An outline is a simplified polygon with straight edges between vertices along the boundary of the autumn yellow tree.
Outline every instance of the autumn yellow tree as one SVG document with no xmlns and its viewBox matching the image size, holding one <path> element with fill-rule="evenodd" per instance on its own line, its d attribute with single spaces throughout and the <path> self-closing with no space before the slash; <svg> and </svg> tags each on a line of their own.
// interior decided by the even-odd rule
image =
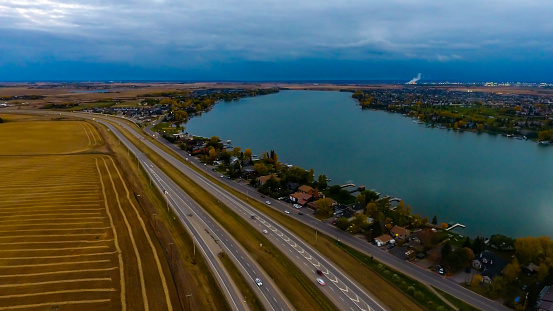
<svg viewBox="0 0 553 311">
<path fill-rule="evenodd" d="M 521 271 L 521 268 L 519 263 L 516 257 L 515 257 L 511 263 L 506 266 L 503 273 L 505 278 L 508 282 L 511 282 L 515 280 L 519 275 Z"/>
<path fill-rule="evenodd" d="M 244 152 L 244 157 L 246 160 L 250 160 L 252 156 L 252 150 L 250 149 L 245 149 Z"/>
<path fill-rule="evenodd" d="M 471 282 L 472 287 L 473 286 L 476 286 L 482 283 L 482 276 L 479 274 L 475 274 Z"/>
</svg>

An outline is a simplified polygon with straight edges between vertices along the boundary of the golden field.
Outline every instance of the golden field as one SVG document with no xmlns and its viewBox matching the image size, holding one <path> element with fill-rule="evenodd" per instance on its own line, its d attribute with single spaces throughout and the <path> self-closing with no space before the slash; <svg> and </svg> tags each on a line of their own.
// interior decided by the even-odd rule
<svg viewBox="0 0 553 311">
<path fill-rule="evenodd" d="M 49 121 L 1 115 L 4 120 L 13 121 L 0 124 L 0 171 L 4 175 L 0 180 L 0 291 L 0 310 L 172 310 L 174 305 L 180 307 L 166 261 L 159 245 L 120 170 L 111 156 L 104 153 L 104 141 L 94 126 L 84 121 Z"/>
</svg>

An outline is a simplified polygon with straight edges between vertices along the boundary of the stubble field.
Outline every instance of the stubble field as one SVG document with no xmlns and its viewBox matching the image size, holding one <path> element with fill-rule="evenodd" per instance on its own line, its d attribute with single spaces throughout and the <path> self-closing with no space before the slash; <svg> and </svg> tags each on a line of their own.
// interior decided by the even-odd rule
<svg viewBox="0 0 553 311">
<path fill-rule="evenodd" d="M 0 310 L 172 310 L 178 303 L 173 283 L 163 254 L 120 170 L 111 156 L 106 154 L 103 139 L 91 124 L 81 121 L 37 121 L 26 118 L 19 119 L 2 114 L 3 119 L 11 122 L 0 124 L 0 208 Z"/>
</svg>

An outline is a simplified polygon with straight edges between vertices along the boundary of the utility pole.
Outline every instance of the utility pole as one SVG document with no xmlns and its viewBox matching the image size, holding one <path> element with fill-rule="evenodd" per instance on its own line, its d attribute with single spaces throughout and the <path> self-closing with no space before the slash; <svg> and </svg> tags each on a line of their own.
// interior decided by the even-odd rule
<svg viewBox="0 0 553 311">
<path fill-rule="evenodd" d="M 192 310 L 191 307 L 191 302 L 192 294 L 187 294 L 186 296 L 188 303 L 189 308 L 187 309 Z"/>
<path fill-rule="evenodd" d="M 316 229 L 316 240 L 315 247 L 317 247 L 318 241 L 318 232 Z"/>
</svg>

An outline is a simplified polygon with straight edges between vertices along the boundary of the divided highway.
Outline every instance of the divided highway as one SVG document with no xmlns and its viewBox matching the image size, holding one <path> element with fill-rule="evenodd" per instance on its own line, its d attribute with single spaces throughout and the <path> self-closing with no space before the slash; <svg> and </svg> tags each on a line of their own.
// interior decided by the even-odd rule
<svg viewBox="0 0 553 311">
<path fill-rule="evenodd" d="M 218 278 L 222 288 L 232 308 L 236 310 L 248 310 L 238 289 L 230 286 L 232 282 L 225 269 L 216 258 L 218 252 L 207 245 L 214 242 L 223 249 L 246 278 L 254 284 L 256 278 L 262 279 L 263 285 L 257 287 L 256 294 L 266 309 L 275 311 L 294 310 L 292 305 L 267 275 L 230 234 L 229 234 L 217 223 L 171 179 L 118 131 L 113 125 L 96 117 L 97 121 L 107 126 L 138 159 L 160 191 L 165 194 L 168 203 L 178 216 L 181 222 L 189 229 L 200 248 L 206 255 L 206 259 L 214 271 L 214 275 Z M 203 230 L 208 234 L 213 241 L 206 240 Z"/>
<path fill-rule="evenodd" d="M 317 276 L 315 270 L 322 270 L 328 285 L 319 287 L 341 310 L 362 311 L 377 311 L 385 310 L 383 304 L 367 293 L 355 282 L 342 271 L 326 259 L 319 253 L 302 240 L 274 221 L 251 207 L 201 174 L 186 165 L 164 151 L 148 140 L 142 140 L 144 144 L 162 157 L 177 169 L 209 192 L 215 197 L 244 218 L 255 222 L 260 229 L 265 228 L 272 232 L 267 236 L 273 243 L 277 247 L 293 261 L 307 276 L 312 275 L 311 279 L 315 284 Z M 112 121 L 116 122 L 138 138 L 143 138 L 142 134 L 136 132 L 127 122 L 120 119 L 108 118 Z M 257 219 L 251 220 L 252 214 Z M 114 132 L 114 128 L 109 128 Z M 87 117 L 91 116 L 81 115 Z"/>
</svg>

